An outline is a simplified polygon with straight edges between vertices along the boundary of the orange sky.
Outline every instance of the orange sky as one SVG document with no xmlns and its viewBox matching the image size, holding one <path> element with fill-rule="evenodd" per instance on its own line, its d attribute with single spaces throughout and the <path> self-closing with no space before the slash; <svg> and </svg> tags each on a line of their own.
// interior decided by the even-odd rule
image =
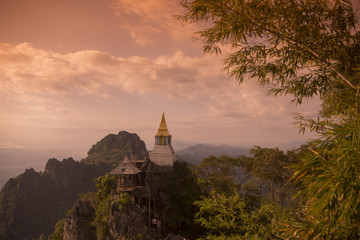
<svg viewBox="0 0 360 240">
<path fill-rule="evenodd" d="M 306 137 L 297 134 L 298 130 L 290 124 L 293 120 L 292 113 L 301 111 L 311 115 L 315 115 L 319 105 L 316 101 L 306 103 L 300 108 L 290 105 L 290 98 L 266 96 L 265 90 L 250 82 L 246 82 L 240 86 L 222 71 L 222 56 L 202 56 L 200 43 L 191 41 L 191 33 L 199 29 L 193 25 L 181 26 L 172 15 L 182 13 L 177 1 L 161 0 L 134 1 L 130 0 L 0 0 L 0 150 L 27 150 L 46 152 L 44 162 L 51 157 L 85 157 L 88 149 L 105 135 L 123 130 L 137 133 L 146 142 L 148 149 L 152 148 L 154 137 L 164 109 L 175 150 L 182 147 L 182 142 L 226 144 L 245 146 L 285 146 L 297 141 L 305 141 Z M 0 159 L 0 169 L 12 164 Z M 29 161 L 26 167 L 33 166 Z"/>
</svg>

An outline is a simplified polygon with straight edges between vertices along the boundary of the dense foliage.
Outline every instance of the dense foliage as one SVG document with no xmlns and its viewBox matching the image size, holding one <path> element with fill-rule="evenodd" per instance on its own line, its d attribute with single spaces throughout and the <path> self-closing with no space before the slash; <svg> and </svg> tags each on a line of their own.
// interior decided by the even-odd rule
<svg viewBox="0 0 360 240">
<path fill-rule="evenodd" d="M 302 187 L 298 193 L 298 197 L 303 200 L 304 207 L 299 210 L 295 217 L 285 224 L 287 227 L 286 236 L 292 238 L 293 232 L 296 232 L 296 236 L 305 238 L 346 239 L 360 239 L 360 197 L 359 193 L 360 187 L 360 143 L 359 134 L 360 130 L 359 125 L 360 122 L 359 113 L 354 116 L 347 115 L 337 123 L 328 124 L 326 131 L 321 132 L 322 138 L 311 142 L 308 148 L 308 153 L 302 159 L 301 165 L 296 166 L 297 171 L 294 176 L 294 179 L 300 181 Z"/>
<path fill-rule="evenodd" d="M 279 219 L 280 211 L 276 204 L 264 204 L 259 208 L 254 210 L 249 208 L 248 202 L 239 195 L 235 194 L 230 196 L 222 194 L 213 194 L 210 197 L 204 198 L 200 201 L 196 201 L 195 204 L 199 207 L 200 211 L 195 214 L 195 223 L 199 224 L 207 230 L 207 235 L 203 238 L 208 239 L 270 239 L 274 237 L 272 224 Z"/>
<path fill-rule="evenodd" d="M 174 233 L 189 237 L 190 239 L 194 239 L 198 235 L 201 230 L 198 226 L 194 225 L 193 220 L 194 213 L 198 211 L 198 209 L 194 204 L 195 201 L 200 199 L 201 194 L 200 189 L 197 183 L 196 178 L 189 168 L 185 162 L 175 161 L 173 168 L 173 176 L 169 182 L 163 184 L 164 191 L 165 191 L 170 201 L 171 206 L 167 211 L 167 226 L 170 231 Z"/>
<path fill-rule="evenodd" d="M 55 228 L 53 233 L 49 236 L 49 240 L 63 240 L 63 234 L 65 219 L 63 219 L 65 218 L 61 219 L 55 224 Z"/>
<path fill-rule="evenodd" d="M 96 179 L 96 186 L 97 190 L 96 199 L 96 216 L 93 222 L 94 227 L 95 225 L 97 238 L 105 240 L 110 239 L 109 225 L 109 221 L 111 202 L 111 194 L 110 196 L 111 191 L 115 189 L 116 184 L 116 180 L 115 175 L 110 176 L 107 174 L 104 176 L 102 176 Z"/>
<path fill-rule="evenodd" d="M 225 45 L 232 49 L 225 62 L 225 67 L 240 83 L 245 79 L 256 79 L 261 86 L 270 86 L 270 93 L 291 95 L 294 102 L 301 103 L 304 98 L 319 96 L 322 102 L 322 110 L 317 120 L 308 119 L 300 115 L 297 122 L 302 132 L 306 129 L 317 132 L 320 138 L 308 144 L 300 159 L 300 163 L 295 166 L 296 172 L 293 178 L 300 189 L 297 195 L 301 206 L 294 212 L 292 217 L 283 222 L 282 236 L 291 239 L 358 239 L 360 230 L 359 205 L 360 176 L 359 159 L 359 129 L 360 112 L 359 108 L 360 80 L 360 41 L 359 22 L 350 0 L 208 0 L 183 0 L 182 4 L 186 11 L 179 19 L 186 23 L 191 22 L 204 23 L 206 28 L 198 32 L 197 36 L 204 42 L 204 53 L 221 53 L 221 48 Z M 281 180 L 273 177 L 269 183 Z M 268 173 L 259 171 L 263 176 Z M 271 171 L 277 171 L 274 167 Z"/>
<path fill-rule="evenodd" d="M 300 0 L 184 0 L 182 4 L 186 10 L 184 15 L 178 18 L 184 22 L 190 22 L 205 23 L 206 28 L 198 32 L 196 36 L 204 42 L 203 48 L 205 53 L 219 53 L 224 45 L 231 47 L 232 51 L 225 61 L 225 67 L 240 83 L 245 77 L 256 79 L 262 85 L 269 85 L 273 94 L 289 94 L 293 96 L 295 101 L 301 103 L 302 99 L 316 95 L 324 97 L 333 94 L 340 95 L 335 90 L 342 86 L 347 94 L 356 92 L 358 79 L 350 77 L 355 75 L 354 69 L 359 62 L 359 35 L 357 31 L 358 21 L 352 7 L 351 1 L 316 0 L 314 1 Z"/>
<path fill-rule="evenodd" d="M 289 182 L 291 175 L 290 165 L 296 162 L 300 153 L 295 151 L 288 151 L 286 154 L 277 148 L 263 148 L 256 146 L 250 150 L 251 155 L 235 157 L 221 156 L 217 157 L 213 156 L 206 158 L 197 166 L 192 169 L 197 178 L 202 191 L 201 199 L 193 202 L 199 209 L 194 216 L 194 222 L 201 226 L 205 230 L 198 236 L 204 239 L 272 239 L 278 232 L 278 225 L 274 224 L 287 216 L 289 211 L 291 194 L 296 187 Z"/>
<path fill-rule="evenodd" d="M 199 210 L 194 204 L 195 201 L 200 199 L 201 192 L 194 175 L 188 167 L 185 162 L 175 161 L 172 172 L 151 172 L 157 176 L 149 179 L 149 188 L 155 191 L 153 196 L 158 204 L 154 205 L 155 209 L 151 209 L 152 213 L 160 213 L 164 211 L 166 215 L 166 231 L 188 237 L 193 240 L 201 233 L 202 229 L 200 226 L 194 224 L 193 218 L 195 213 Z M 116 186 L 116 176 L 107 174 L 96 179 L 96 185 L 97 191 L 95 200 L 96 204 L 96 216 L 91 223 L 96 229 L 96 234 L 98 239 L 112 239 L 110 221 L 116 221 L 117 213 L 121 212 L 125 214 L 135 208 L 134 204 L 139 204 L 138 206 L 144 211 L 140 217 L 147 220 L 148 218 L 148 201 L 137 203 L 132 202 L 129 193 L 123 193 L 115 198 L 110 197 Z"/>
</svg>

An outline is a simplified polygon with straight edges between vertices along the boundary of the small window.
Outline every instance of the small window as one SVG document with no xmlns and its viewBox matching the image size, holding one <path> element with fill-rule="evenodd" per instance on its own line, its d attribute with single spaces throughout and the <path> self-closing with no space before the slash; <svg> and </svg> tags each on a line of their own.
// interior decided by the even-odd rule
<svg viewBox="0 0 360 240">
<path fill-rule="evenodd" d="M 126 168 L 122 168 L 121 171 L 124 172 L 126 171 Z"/>
</svg>

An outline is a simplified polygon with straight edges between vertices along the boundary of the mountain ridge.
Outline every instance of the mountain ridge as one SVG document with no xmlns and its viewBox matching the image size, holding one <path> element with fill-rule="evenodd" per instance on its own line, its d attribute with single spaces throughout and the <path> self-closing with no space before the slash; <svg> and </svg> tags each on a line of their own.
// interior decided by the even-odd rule
<svg viewBox="0 0 360 240">
<path fill-rule="evenodd" d="M 60 161 L 54 158 L 50 158 L 46 163 L 44 171 L 37 172 L 32 168 L 26 169 L 24 173 L 8 180 L 0 192 L 0 239 L 38 239 L 40 234 L 50 235 L 56 222 L 65 216 L 65 212 L 72 207 L 73 203 L 77 200 L 78 194 L 95 190 L 95 184 L 94 179 L 107 173 L 127 155 L 137 152 L 142 153 L 146 152 L 146 148 L 144 142 L 139 138 L 137 134 L 120 131 L 117 135 L 113 134 L 108 135 L 92 146 L 88 153 L 88 157 L 80 161 L 76 161 L 71 158 L 67 158 Z"/>
<path fill-rule="evenodd" d="M 238 156 L 241 155 L 248 155 L 249 153 L 249 149 L 251 148 L 239 147 L 233 146 L 225 144 L 218 145 L 214 144 L 198 144 L 191 146 L 184 149 L 180 150 L 176 153 L 178 158 L 189 163 L 193 165 L 197 165 L 198 164 L 205 158 L 211 155 L 215 156 L 226 155 L 232 157 Z"/>
</svg>

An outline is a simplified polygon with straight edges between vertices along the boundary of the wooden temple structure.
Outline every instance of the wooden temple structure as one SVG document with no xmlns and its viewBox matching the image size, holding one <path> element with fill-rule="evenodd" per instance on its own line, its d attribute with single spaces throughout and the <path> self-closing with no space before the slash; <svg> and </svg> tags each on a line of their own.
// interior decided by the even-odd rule
<svg viewBox="0 0 360 240">
<path fill-rule="evenodd" d="M 112 170 L 109 174 L 116 175 L 116 187 L 112 194 L 113 198 L 117 198 L 123 193 L 129 193 L 133 202 L 147 207 L 149 226 L 150 228 L 150 223 L 151 215 L 155 215 L 156 203 L 156 199 L 160 199 L 159 192 L 159 180 L 156 180 L 159 172 L 165 173 L 172 169 L 173 163 L 176 160 L 175 153 L 171 145 L 171 136 L 168 131 L 164 114 L 163 112 L 158 132 L 155 136 L 155 146 L 150 155 L 150 159 L 146 157 L 142 159 L 137 158 L 136 155 L 131 155 L 130 160 L 127 156 L 123 160 L 116 168 Z M 165 223 L 165 214 L 163 214 L 163 223 Z"/>
</svg>

